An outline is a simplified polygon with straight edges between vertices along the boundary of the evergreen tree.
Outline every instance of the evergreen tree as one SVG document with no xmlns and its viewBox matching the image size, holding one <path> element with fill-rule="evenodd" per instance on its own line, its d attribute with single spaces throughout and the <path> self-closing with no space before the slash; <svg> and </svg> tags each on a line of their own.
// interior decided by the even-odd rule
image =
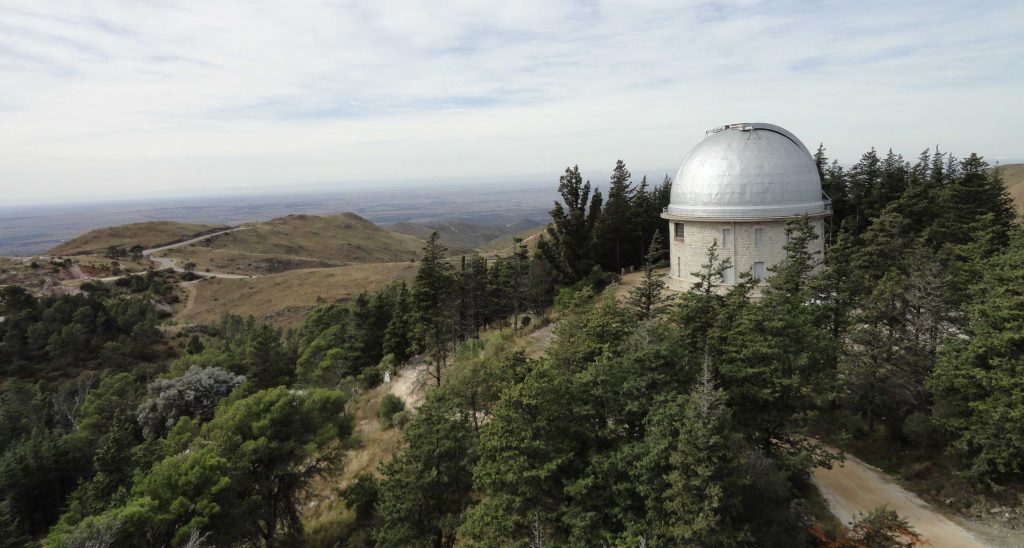
<svg viewBox="0 0 1024 548">
<path fill-rule="evenodd" d="M 661 260 L 665 253 L 660 232 L 655 232 L 653 236 L 644 261 L 644 276 L 641 282 L 629 291 L 626 301 L 628 307 L 632 309 L 639 321 L 648 321 L 659 317 L 664 314 L 668 306 L 668 300 L 662 296 L 665 285 L 665 275 L 656 273 L 655 266 Z"/>
<path fill-rule="evenodd" d="M 705 362 L 702 377 L 686 403 L 677 447 L 671 458 L 672 471 L 668 475 L 669 486 L 664 495 L 666 508 L 669 516 L 668 537 L 680 545 L 713 546 L 738 546 L 753 540 L 739 516 L 742 512 L 743 494 L 748 482 L 737 456 L 743 441 L 732 431 L 730 413 L 724 403 L 725 394 L 715 387 L 709 363 Z"/>
<path fill-rule="evenodd" d="M 968 323 L 961 336 L 950 338 L 939 354 L 939 361 L 927 384 L 936 402 L 935 417 L 954 440 L 952 450 L 966 460 L 969 474 L 978 480 L 1001 481 L 1018 477 L 1024 470 L 1024 434 L 1017 419 L 1021 412 L 1020 402 L 1024 400 L 1024 377 L 1020 373 L 1024 365 L 1024 297 L 1019 290 L 1024 284 L 1024 238 L 1018 228 L 1008 251 L 987 261 L 979 285 L 985 289 L 977 293 L 978 299 L 969 306 Z"/>
<path fill-rule="evenodd" d="M 873 148 L 862 156 L 860 161 L 851 168 L 848 174 L 848 187 L 849 197 L 852 207 L 852 228 L 856 234 L 861 233 L 868 225 L 871 219 L 880 212 L 876 204 L 872 203 L 871 197 L 879 186 L 882 172 L 880 160 L 875 149 Z"/>
<path fill-rule="evenodd" d="M 995 237 L 991 251 L 1005 245 L 1008 240 L 1010 229 L 1017 217 L 1012 200 L 1002 180 L 999 170 L 992 170 L 984 159 L 976 154 L 971 155 L 959 163 L 958 176 L 945 185 L 943 198 L 944 212 L 942 223 L 943 241 L 960 244 L 968 243 L 975 240 L 980 233 Z"/>
<path fill-rule="evenodd" d="M 611 177 L 607 200 L 602 207 L 600 219 L 597 224 L 594 237 L 598 261 L 602 268 L 609 271 L 617 272 L 630 261 L 639 258 L 636 254 L 636 249 L 632 244 L 637 236 L 632 213 L 632 202 L 635 190 L 632 186 L 631 175 L 622 161 L 618 159 Z"/>
<path fill-rule="evenodd" d="M 381 519 L 380 527 L 375 531 L 375 540 L 382 547 L 428 546 L 443 547 L 454 546 L 456 539 L 455 532 L 461 522 L 463 512 L 470 502 L 473 485 L 472 470 L 474 459 L 475 436 L 465 413 L 460 413 L 448 400 L 433 393 L 419 409 L 415 420 L 405 432 L 406 449 L 392 461 L 384 465 L 377 511 Z"/>
<path fill-rule="evenodd" d="M 383 355 L 393 355 L 397 364 L 405 364 L 414 353 L 415 339 L 414 319 L 410 293 L 408 288 L 404 281 L 399 284 L 396 294 L 391 319 L 385 329 L 382 349 Z"/>
<path fill-rule="evenodd" d="M 295 380 L 295 359 L 283 345 L 280 331 L 268 325 L 260 325 L 253 330 L 248 337 L 242 353 L 244 367 L 242 371 L 246 376 L 250 392 L 283 385 L 289 385 Z"/>
<path fill-rule="evenodd" d="M 463 261 L 463 267 L 459 273 L 462 324 L 461 329 L 463 338 L 474 338 L 478 336 L 480 328 L 484 325 L 487 304 L 488 282 L 487 261 L 479 255 L 474 255 Z"/>
<path fill-rule="evenodd" d="M 824 331 L 821 306 L 815 302 L 815 291 L 810 278 L 818 260 L 809 248 L 817 236 L 806 217 L 798 217 L 787 221 L 788 242 L 785 247 L 786 257 L 772 268 L 760 302 L 735 308 L 737 316 L 719 319 L 712 331 L 715 341 L 713 358 L 719 366 L 720 378 L 730 402 L 735 402 L 736 423 L 755 446 L 767 452 L 809 453 L 811 445 L 802 440 L 800 433 L 805 424 L 797 418 L 807 418 L 828 403 L 833 391 L 834 371 L 829 369 L 828 333 Z"/>
<path fill-rule="evenodd" d="M 550 213 L 552 220 L 545 233 L 538 241 L 538 252 L 551 265 L 561 283 L 573 283 L 585 277 L 595 264 L 593 256 L 593 232 L 601 211 L 601 194 L 595 191 L 592 197 L 589 181 L 584 183 L 577 165 L 565 170 L 559 181 L 559 192 L 563 202 L 556 202 Z"/>
<path fill-rule="evenodd" d="M 443 372 L 453 351 L 458 327 L 458 311 L 456 297 L 456 279 L 451 264 L 444 258 L 447 248 L 441 244 L 439 234 L 435 231 L 426 243 L 419 269 L 413 281 L 411 295 L 418 337 L 431 359 L 431 366 L 428 371 L 437 385 L 441 385 Z"/>
</svg>

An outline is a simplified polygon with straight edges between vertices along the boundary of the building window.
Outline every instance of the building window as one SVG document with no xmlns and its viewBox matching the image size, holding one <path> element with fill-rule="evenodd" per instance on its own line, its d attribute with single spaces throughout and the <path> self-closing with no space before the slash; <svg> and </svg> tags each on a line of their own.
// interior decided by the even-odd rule
<svg viewBox="0 0 1024 548">
<path fill-rule="evenodd" d="M 731 266 L 723 271 L 723 284 L 734 284 L 734 267 Z"/>
<path fill-rule="evenodd" d="M 681 257 L 677 258 L 677 277 L 681 278 L 683 274 L 682 270 L 682 266 Z"/>
<path fill-rule="evenodd" d="M 754 228 L 754 244 L 756 248 L 760 248 L 764 247 L 764 228 Z"/>
<path fill-rule="evenodd" d="M 722 233 L 723 249 L 732 249 L 733 245 L 733 236 L 732 229 L 725 228 L 727 229 L 723 229 Z"/>
<path fill-rule="evenodd" d="M 684 241 L 684 236 L 685 228 L 683 223 L 678 223 L 674 223 L 674 239 L 681 242 Z"/>
<path fill-rule="evenodd" d="M 753 262 L 753 278 L 760 281 L 765 279 L 765 262 Z"/>
</svg>

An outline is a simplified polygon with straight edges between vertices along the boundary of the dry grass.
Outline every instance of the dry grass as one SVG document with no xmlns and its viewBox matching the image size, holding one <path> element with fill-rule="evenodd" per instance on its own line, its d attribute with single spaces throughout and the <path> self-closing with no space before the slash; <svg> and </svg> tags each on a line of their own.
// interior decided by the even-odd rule
<svg viewBox="0 0 1024 548">
<path fill-rule="evenodd" d="M 215 322 L 225 311 L 245 316 L 252 315 L 259 320 L 286 327 L 299 325 L 309 311 L 323 303 L 340 302 L 354 297 L 363 291 L 374 292 L 393 280 L 411 280 L 419 265 L 409 262 L 364 264 L 332 268 L 298 270 L 267 276 L 248 279 L 204 279 L 194 284 L 195 300 L 176 318 L 181 323 L 202 323 Z"/>
<path fill-rule="evenodd" d="M 78 264 L 95 268 L 108 269 L 112 268 L 112 260 L 100 255 L 89 255 L 76 255 L 72 260 Z M 145 271 L 150 264 L 148 260 L 138 263 L 133 262 L 129 259 L 118 260 L 121 270 L 129 272 L 140 272 Z"/>
<path fill-rule="evenodd" d="M 347 508 L 341 494 L 342 490 L 352 484 L 359 475 L 366 473 L 378 476 L 380 466 L 391 459 L 399 450 L 403 440 L 402 431 L 397 428 L 383 430 L 377 417 L 377 412 L 382 398 L 390 392 L 390 385 L 383 385 L 357 395 L 348 403 L 347 410 L 354 418 L 355 432 L 345 445 L 350 447 L 335 473 L 316 482 L 312 487 L 312 493 L 301 515 L 305 525 L 307 543 L 312 546 L 332 546 L 341 540 L 349 538 L 355 525 L 355 516 L 353 511 Z"/>
<path fill-rule="evenodd" d="M 257 224 L 253 228 L 224 234 L 161 254 L 175 258 L 180 265 L 190 261 L 196 264 L 199 271 L 225 272 L 239 274 L 265 274 L 297 269 L 342 266 L 354 263 L 374 263 L 395 262 L 419 258 L 424 242 L 416 238 L 385 230 L 352 213 L 329 216 L 292 215 Z"/>
<path fill-rule="evenodd" d="M 1016 208 L 1019 214 L 1024 214 L 1024 164 L 1009 164 L 998 167 L 999 171 L 1015 203 Z"/>
<path fill-rule="evenodd" d="M 226 228 L 219 225 L 182 223 L 170 221 L 150 221 L 95 229 L 55 247 L 46 253 L 50 255 L 61 255 L 84 254 L 91 252 L 103 252 L 110 246 L 129 248 L 137 244 L 148 248 L 186 239 L 200 233 L 220 228 Z"/>
</svg>

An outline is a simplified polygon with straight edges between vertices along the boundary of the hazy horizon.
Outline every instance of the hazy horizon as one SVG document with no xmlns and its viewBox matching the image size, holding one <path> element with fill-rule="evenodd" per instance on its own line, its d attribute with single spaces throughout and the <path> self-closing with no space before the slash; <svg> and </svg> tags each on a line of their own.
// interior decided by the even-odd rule
<svg viewBox="0 0 1024 548">
<path fill-rule="evenodd" d="M 44 0 L 21 7 L 0 7 L 0 150 L 0 187 L 4 205 L 240 193 L 274 187 L 313 189 L 384 185 L 389 180 L 424 186 L 438 180 L 555 179 L 566 165 L 578 164 L 599 185 L 619 157 L 636 173 L 675 168 L 709 128 L 732 122 L 761 121 L 784 125 L 812 148 L 823 141 L 832 157 L 851 164 L 868 148 L 893 149 L 912 158 L 927 146 L 958 154 L 981 153 L 992 163 L 1024 159 L 1024 113 L 1016 105 L 1024 89 L 1024 42 L 1018 23 L 1024 16 L 1024 4 L 1009 2 L 810 3 L 733 0 L 722 2 L 476 2 L 324 3 L 225 2 L 141 4 L 122 0 L 79 6 Z"/>
</svg>

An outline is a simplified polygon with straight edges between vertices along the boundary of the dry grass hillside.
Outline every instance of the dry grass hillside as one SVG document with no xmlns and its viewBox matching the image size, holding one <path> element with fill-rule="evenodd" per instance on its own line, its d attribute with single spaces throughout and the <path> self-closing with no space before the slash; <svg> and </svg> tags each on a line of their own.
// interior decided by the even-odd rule
<svg viewBox="0 0 1024 548">
<path fill-rule="evenodd" d="M 489 225 L 455 222 L 441 222 L 421 223 L 405 222 L 386 225 L 389 230 L 416 237 L 423 240 L 428 239 L 433 232 L 438 231 L 442 243 L 449 247 L 453 254 L 460 254 L 473 250 L 478 250 L 486 247 L 496 240 L 507 237 L 511 244 L 511 235 L 521 231 L 535 228 L 533 221 L 524 220 L 510 226 L 498 225 Z"/>
<path fill-rule="evenodd" d="M 1018 213 L 1024 214 L 1024 164 L 1008 164 L 998 168 L 1007 188 L 1014 200 Z"/>
<path fill-rule="evenodd" d="M 292 215 L 257 224 L 250 228 L 224 234 L 193 244 L 168 251 L 160 255 L 175 258 L 180 266 L 190 261 L 196 264 L 199 271 L 208 271 L 258 275 L 307 268 L 321 268 L 343 266 L 348 264 L 408 261 L 419 257 L 424 242 L 417 238 L 388 231 L 352 213 L 328 216 Z"/>
<path fill-rule="evenodd" d="M 419 264 L 406 261 L 394 263 L 361 264 L 332 268 L 298 270 L 266 276 L 244 279 L 209 278 L 183 285 L 190 297 L 176 318 L 179 322 L 194 324 L 215 322 L 225 312 L 246 316 L 251 315 L 260 320 L 284 327 L 298 326 L 310 310 L 322 304 L 347 300 L 364 291 L 372 293 L 394 280 L 412 280 Z"/>
<path fill-rule="evenodd" d="M 138 244 L 148 248 L 185 240 L 203 233 L 226 228 L 220 225 L 202 224 L 190 224 L 171 221 L 150 221 L 96 229 L 61 244 L 48 251 L 47 255 L 76 255 L 97 252 L 101 253 L 111 246 L 129 248 Z"/>
</svg>

